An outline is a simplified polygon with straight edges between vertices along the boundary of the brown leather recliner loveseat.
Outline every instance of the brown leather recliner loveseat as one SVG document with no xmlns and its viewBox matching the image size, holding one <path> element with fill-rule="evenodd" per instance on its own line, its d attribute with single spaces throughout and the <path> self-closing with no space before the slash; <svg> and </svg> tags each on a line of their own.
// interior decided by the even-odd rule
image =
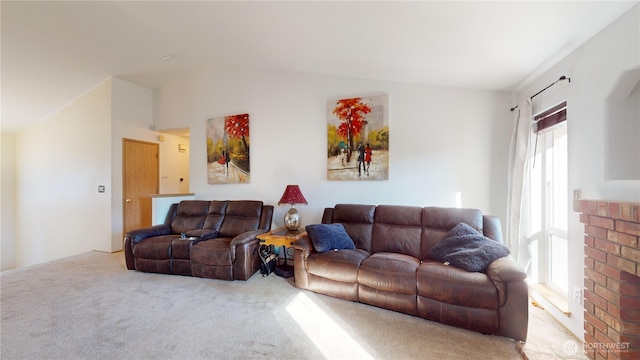
<svg viewBox="0 0 640 360">
<path fill-rule="evenodd" d="M 186 200 L 171 206 L 164 224 L 127 232 L 124 237 L 125 260 L 128 269 L 149 272 L 184 275 L 227 280 L 247 280 L 259 269 L 260 263 L 258 252 L 259 241 L 256 236 L 270 230 L 273 216 L 273 205 L 264 205 L 262 201 L 242 200 L 231 201 Z"/>
<path fill-rule="evenodd" d="M 478 210 L 471 209 L 377 205 L 339 204 L 332 208 L 325 208 L 322 224 L 342 224 L 348 235 L 353 241 L 355 248 L 318 252 L 309 234 L 293 243 L 294 253 L 294 274 L 296 287 L 348 300 L 360 302 L 483 333 L 503 336 L 526 342 L 528 323 L 528 288 L 525 280 L 526 274 L 510 255 L 493 260 L 483 271 L 467 271 L 430 257 L 431 248 L 440 242 L 458 224 L 463 223 L 476 230 L 482 236 L 502 243 L 500 220 L 496 217 L 484 215 Z"/>
</svg>

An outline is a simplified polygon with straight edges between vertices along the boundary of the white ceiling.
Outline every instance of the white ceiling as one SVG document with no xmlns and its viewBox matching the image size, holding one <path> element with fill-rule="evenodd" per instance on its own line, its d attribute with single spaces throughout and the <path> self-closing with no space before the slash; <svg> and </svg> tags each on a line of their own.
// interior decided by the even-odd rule
<svg viewBox="0 0 640 360">
<path fill-rule="evenodd" d="M 109 76 L 115 76 L 152 89 L 197 66 L 218 63 L 473 89 L 504 91 L 514 91 L 561 59 L 635 5 L 638 1 L 499 2 L 425 1 L 402 2 L 356 1 L 352 2 L 306 1 L 274 2 L 162 1 L 118 2 L 111 1 L 37 2 L 1 0 L 1 132 L 15 132 L 59 109 L 78 95 L 97 85 Z"/>
</svg>

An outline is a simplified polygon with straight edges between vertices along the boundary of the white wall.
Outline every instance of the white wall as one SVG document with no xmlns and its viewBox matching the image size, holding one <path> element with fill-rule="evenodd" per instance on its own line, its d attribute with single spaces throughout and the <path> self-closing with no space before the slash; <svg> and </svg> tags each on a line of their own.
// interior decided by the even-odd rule
<svg viewBox="0 0 640 360">
<path fill-rule="evenodd" d="M 153 119 L 153 95 L 152 91 L 116 78 L 111 78 L 75 98 L 56 113 L 15 135 L 2 134 L 2 270 L 44 262 L 92 250 L 110 252 L 122 250 L 122 139 L 127 138 L 155 142 L 159 133 L 149 129 Z M 106 193 L 98 193 L 98 184 L 106 187 Z"/>
<path fill-rule="evenodd" d="M 1 134 L 0 151 L 0 166 L 1 170 L 0 187 L 1 191 L 0 196 L 0 202 L 1 206 L 0 211 L 0 271 L 8 269 L 14 268 L 16 264 L 16 211 L 16 134 Z"/>
<path fill-rule="evenodd" d="M 16 175 L 17 193 L 16 220 L 17 235 L 16 252 L 16 267 L 24 266 L 51 260 L 95 249 L 106 251 L 110 250 L 110 230 L 111 208 L 108 193 L 98 193 L 97 185 L 106 185 L 109 189 L 111 174 L 110 162 L 111 106 L 111 81 L 106 81 L 76 98 L 61 110 L 47 119 L 34 124 L 17 135 L 16 150 L 17 158 Z"/>
<path fill-rule="evenodd" d="M 159 134 L 165 139 L 160 144 L 160 162 L 159 166 L 160 176 L 160 194 L 182 194 L 190 192 L 189 184 L 190 178 L 190 138 L 168 134 Z M 178 149 L 179 145 L 185 145 L 185 151 L 181 153 Z"/>
<path fill-rule="evenodd" d="M 309 203 L 299 207 L 304 225 L 320 221 L 323 208 L 339 203 L 400 204 L 423 206 L 456 206 L 456 194 L 461 193 L 462 207 L 475 207 L 504 218 L 507 151 L 512 124 L 507 94 L 453 89 L 418 85 L 250 68 L 208 66 L 197 70 L 157 90 L 154 97 L 155 125 L 157 129 L 190 127 L 191 174 L 190 189 L 201 199 L 262 199 L 265 203 L 276 205 L 287 184 L 298 184 Z M 327 103 L 329 99 L 380 94 L 389 94 L 390 172 L 388 181 L 326 181 Z M 250 114 L 251 168 L 251 184 L 207 185 L 205 124 L 208 118 L 246 112 Z M 276 206 L 274 217 L 276 225 L 280 225 L 288 206 Z M 507 124 L 507 129 L 494 130 Z"/>
<path fill-rule="evenodd" d="M 110 140 L 111 154 L 111 189 L 109 193 L 111 198 L 111 226 L 109 251 L 118 251 L 123 249 L 123 199 L 122 156 L 123 138 L 153 142 L 157 141 L 157 136 L 155 131 L 150 130 L 153 122 L 153 94 L 151 90 L 136 85 L 117 78 L 112 78 L 113 87 L 110 96 L 112 100 L 112 132 Z"/>
<path fill-rule="evenodd" d="M 111 197 L 112 215 L 110 251 L 115 252 L 123 249 L 123 211 L 122 144 L 124 138 L 150 142 L 159 143 L 160 157 L 160 180 L 159 193 L 163 194 L 176 193 L 185 193 L 189 191 L 189 149 L 184 153 L 178 153 L 178 143 L 190 143 L 188 138 L 162 133 L 152 130 L 153 126 L 153 91 L 117 78 L 112 78 L 112 125 L 111 150 L 112 154 L 111 167 Z M 160 142 L 158 136 L 163 135 L 165 140 Z M 178 181 L 181 177 L 185 178 L 183 182 Z"/>
<path fill-rule="evenodd" d="M 607 180 L 606 171 L 606 139 L 608 131 L 606 127 L 606 99 L 622 72 L 638 67 L 640 63 L 640 34 L 639 7 L 636 6 L 517 94 L 518 99 L 526 98 L 564 75 L 571 77 L 571 84 L 561 88 L 551 88 L 533 99 L 534 114 L 566 100 L 568 121 L 568 160 L 569 192 L 572 197 L 574 189 L 581 189 L 583 198 L 635 202 L 640 202 L 640 180 Z M 576 287 L 583 288 L 584 268 L 584 227 L 579 221 L 579 214 L 569 210 L 569 291 Z M 547 303 L 545 307 L 579 338 L 583 338 L 583 312 L 582 305 L 574 302 L 569 295 L 569 309 L 572 313 L 571 317 L 564 316 Z M 612 160 L 623 163 L 640 162 L 640 154 L 630 151 L 627 156 Z M 568 199 L 569 209 L 573 209 L 572 199 Z M 640 114 L 636 113 L 636 121 L 640 121 Z M 637 133 L 636 140 L 640 137 Z"/>
</svg>

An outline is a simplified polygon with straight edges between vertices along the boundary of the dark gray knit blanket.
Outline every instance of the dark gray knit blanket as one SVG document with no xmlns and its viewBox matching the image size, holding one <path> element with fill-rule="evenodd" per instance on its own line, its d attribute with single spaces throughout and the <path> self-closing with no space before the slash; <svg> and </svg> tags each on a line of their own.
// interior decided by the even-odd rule
<svg viewBox="0 0 640 360">
<path fill-rule="evenodd" d="M 495 260 L 510 254 L 509 248 L 500 243 L 486 237 L 465 223 L 459 223 L 449 231 L 447 235 L 430 249 L 430 257 L 437 260 L 471 272 L 483 271 Z"/>
</svg>

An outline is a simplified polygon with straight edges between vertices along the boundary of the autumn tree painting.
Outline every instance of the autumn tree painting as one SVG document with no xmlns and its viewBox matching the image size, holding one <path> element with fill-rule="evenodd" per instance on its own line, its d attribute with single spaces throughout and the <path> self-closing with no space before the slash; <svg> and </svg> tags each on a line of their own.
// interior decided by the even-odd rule
<svg viewBox="0 0 640 360">
<path fill-rule="evenodd" d="M 388 180 L 388 159 L 389 139 L 388 116 L 388 95 L 383 95 L 372 97 L 359 97 L 328 101 L 328 144 L 327 149 L 328 163 L 328 172 L 327 176 L 329 180 Z"/>
<path fill-rule="evenodd" d="M 241 140 L 245 151 L 248 157 L 249 151 L 249 146 L 247 140 L 249 134 L 249 118 L 248 114 L 243 114 L 239 115 L 234 115 L 225 117 L 225 130 L 229 137 Z"/>
<path fill-rule="evenodd" d="M 208 184 L 229 183 L 248 183 L 250 176 L 250 148 L 249 125 L 249 114 L 240 114 L 207 119 L 207 146 L 208 180 Z"/>
<path fill-rule="evenodd" d="M 337 135 L 344 139 L 346 139 L 348 144 L 347 157 L 347 162 L 350 162 L 353 150 L 353 141 L 354 137 L 359 136 L 365 124 L 365 115 L 371 112 L 371 109 L 368 104 L 361 102 L 362 98 L 353 98 L 347 99 L 338 100 L 333 112 L 341 122 L 336 131 Z"/>
</svg>

